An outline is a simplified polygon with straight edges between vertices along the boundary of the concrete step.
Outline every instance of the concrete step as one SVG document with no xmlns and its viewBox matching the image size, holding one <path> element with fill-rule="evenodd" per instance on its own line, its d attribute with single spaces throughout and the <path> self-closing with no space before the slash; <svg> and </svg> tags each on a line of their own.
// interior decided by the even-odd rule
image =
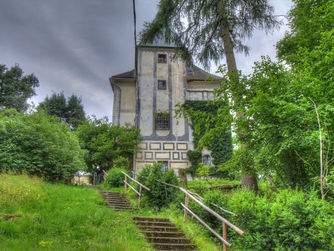
<svg viewBox="0 0 334 251">
<path fill-rule="evenodd" d="M 170 227 L 174 227 L 175 225 L 173 223 L 169 222 L 158 222 L 152 221 L 154 222 L 146 221 L 136 221 L 137 224 L 143 226 L 156 226 L 163 227 L 161 226 Z"/>
<path fill-rule="evenodd" d="M 139 225 L 140 229 L 144 231 L 157 231 L 172 232 L 176 232 L 179 230 L 175 227 L 171 227 L 161 226 L 143 226 Z"/>
<path fill-rule="evenodd" d="M 127 201 L 115 201 L 105 200 L 109 203 L 118 204 L 125 204 L 129 205 L 131 204 Z"/>
<path fill-rule="evenodd" d="M 125 197 L 118 192 L 111 192 L 101 191 L 101 193 L 106 202 L 107 205 L 114 208 L 117 211 L 128 210 L 132 210 L 131 204 L 127 200 Z"/>
<path fill-rule="evenodd" d="M 167 218 L 163 218 L 147 217 L 134 217 L 132 218 L 136 221 L 144 221 L 159 222 L 169 222 L 171 221 Z"/>
<path fill-rule="evenodd" d="M 196 248 L 196 246 L 192 244 L 174 243 L 154 243 L 153 245 L 156 250 L 195 250 Z"/>
<path fill-rule="evenodd" d="M 185 235 L 181 232 L 177 231 L 172 232 L 160 231 L 141 231 L 145 236 L 150 237 L 156 236 L 157 237 L 167 237 L 171 238 L 176 237 L 182 237 Z"/>
<path fill-rule="evenodd" d="M 148 237 L 146 238 L 150 241 L 148 242 L 159 243 L 176 243 L 187 244 L 191 244 L 190 240 L 186 238 L 182 237 L 172 237 L 174 238 L 166 237 Z"/>
<path fill-rule="evenodd" d="M 114 198 L 119 199 L 120 198 L 124 198 L 124 196 L 118 195 L 101 195 L 105 198 Z"/>
<path fill-rule="evenodd" d="M 124 203 L 124 202 L 129 203 L 126 199 L 104 199 L 107 201 L 113 202 L 117 202 Z"/>
<path fill-rule="evenodd" d="M 131 205 L 124 205 L 110 204 L 107 203 L 107 204 L 109 207 L 120 208 L 132 208 Z"/>
</svg>

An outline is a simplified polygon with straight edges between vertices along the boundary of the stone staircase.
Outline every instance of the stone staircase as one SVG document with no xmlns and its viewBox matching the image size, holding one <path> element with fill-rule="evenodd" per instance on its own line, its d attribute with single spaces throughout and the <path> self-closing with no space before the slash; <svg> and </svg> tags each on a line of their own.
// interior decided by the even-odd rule
<svg viewBox="0 0 334 251">
<path fill-rule="evenodd" d="M 106 202 L 108 206 L 113 207 L 116 211 L 127 210 L 132 210 L 132 208 L 128 200 L 119 192 L 113 192 L 101 191 L 101 193 Z"/>
<path fill-rule="evenodd" d="M 138 217 L 133 217 L 133 219 L 139 227 L 141 231 L 146 237 L 149 242 L 154 246 L 155 250 L 163 251 L 180 250 L 196 250 L 196 246 L 192 244 L 190 240 L 185 237 L 183 233 L 179 231 L 177 227 L 167 218 L 160 218 Z"/>
</svg>

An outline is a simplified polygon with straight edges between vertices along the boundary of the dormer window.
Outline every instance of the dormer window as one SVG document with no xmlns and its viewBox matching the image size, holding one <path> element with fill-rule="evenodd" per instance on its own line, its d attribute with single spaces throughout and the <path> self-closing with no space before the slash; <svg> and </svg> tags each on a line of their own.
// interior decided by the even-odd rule
<svg viewBox="0 0 334 251">
<path fill-rule="evenodd" d="M 167 63 L 167 55 L 165 54 L 158 54 L 158 63 Z"/>
<path fill-rule="evenodd" d="M 158 90 L 166 90 L 167 89 L 166 80 L 158 80 Z"/>
</svg>

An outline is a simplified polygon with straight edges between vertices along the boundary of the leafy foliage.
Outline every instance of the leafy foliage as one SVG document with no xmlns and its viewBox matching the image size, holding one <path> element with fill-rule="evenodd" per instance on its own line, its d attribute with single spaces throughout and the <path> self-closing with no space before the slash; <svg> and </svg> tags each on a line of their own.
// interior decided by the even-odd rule
<svg viewBox="0 0 334 251">
<path fill-rule="evenodd" d="M 129 169 L 129 159 L 128 159 L 124 157 L 120 156 L 114 160 L 113 164 L 113 168 L 110 169 L 107 173 L 106 181 L 109 186 L 114 187 L 119 187 L 124 184 L 124 174 L 120 173 L 123 172 L 121 171 L 126 172 L 127 169 Z"/>
<path fill-rule="evenodd" d="M 205 1 L 189 0 L 185 1 L 173 0 L 161 0 L 159 3 L 159 10 L 154 20 L 150 23 L 145 24 L 146 28 L 141 35 L 142 42 L 151 42 L 158 35 L 162 36 L 162 30 L 167 41 L 171 40 L 177 44 L 181 50 L 179 52 L 184 58 L 190 61 L 192 56 L 196 56 L 197 60 L 208 67 L 211 61 L 217 62 L 226 54 L 233 54 L 233 48 L 238 51 L 248 53 L 248 47 L 241 41 L 245 38 L 251 37 L 256 28 L 268 30 L 274 27 L 278 24 L 273 15 L 273 8 L 269 5 L 268 1 L 255 0 L 251 1 L 236 0 L 230 1 L 223 0 Z M 230 40 L 231 46 L 227 45 L 226 40 Z M 186 18 L 187 22 L 182 21 Z M 174 30 L 179 34 L 175 34 Z"/>
<path fill-rule="evenodd" d="M 126 157 L 119 156 L 118 158 L 114 160 L 114 164 L 113 162 L 114 167 L 125 169 L 129 169 L 129 159 L 125 158 Z"/>
<path fill-rule="evenodd" d="M 87 153 L 85 157 L 86 163 L 91 172 L 106 170 L 110 169 L 113 165 L 114 160 L 115 160 L 121 156 L 128 159 L 129 162 L 132 161 L 133 155 L 137 149 L 137 145 L 140 141 L 139 134 L 139 130 L 133 126 L 126 126 L 124 127 L 112 125 L 106 118 L 100 119 L 92 118 L 80 125 L 77 130 L 76 133 L 79 139 L 81 147 L 87 150 Z M 100 166 L 99 170 L 95 169 Z"/>
<path fill-rule="evenodd" d="M 182 107 L 183 112 L 186 118 L 191 122 L 190 124 L 193 131 L 193 139 L 194 147 L 200 150 L 204 147 L 212 151 L 211 155 L 213 158 L 213 164 L 217 166 L 225 162 L 232 157 L 232 144 L 231 133 L 229 128 L 225 130 L 215 130 L 216 127 L 214 123 L 208 125 L 207 122 L 212 119 L 217 115 L 218 110 L 220 106 L 224 106 L 224 103 L 207 101 L 195 101 L 187 100 Z M 198 150 L 194 151 L 188 151 L 188 155 L 192 164 L 191 170 L 195 171 L 201 161 Z M 206 141 L 202 141 L 200 144 L 200 141 L 206 132 L 212 130 L 212 136 Z M 216 170 L 212 170 L 214 174 Z"/>
<path fill-rule="evenodd" d="M 109 170 L 108 169 L 106 180 L 107 184 L 111 187 L 119 187 L 123 185 L 124 185 L 124 174 L 120 173 L 122 172 L 126 172 L 126 170 L 124 168 L 114 167 Z"/>
<path fill-rule="evenodd" d="M 321 44 L 323 34 L 333 30 L 334 14 L 334 6 L 333 1 L 329 0 L 293 0 L 294 4 L 293 8 L 289 11 L 289 17 L 290 31 L 286 33 L 284 38 L 278 42 L 277 47 L 279 57 L 295 67 L 300 68 L 299 63 L 303 62 L 303 57 L 300 57 L 300 54 L 310 51 Z"/>
<path fill-rule="evenodd" d="M 46 97 L 43 102 L 40 103 L 40 107 L 47 110 L 48 114 L 53 115 L 60 118 L 60 120 L 65 122 L 69 124 L 72 128 L 76 129 L 85 119 L 85 115 L 83 106 L 81 103 L 81 99 L 73 94 L 67 101 L 63 93 L 53 93 L 51 97 Z"/>
<path fill-rule="evenodd" d="M 41 111 L 31 114 L 24 114 L 16 112 L 12 110 L 4 110 L 0 115 L 0 171 L 5 171 L 26 172 L 32 175 L 40 176 L 49 181 L 63 181 L 68 182 L 76 171 L 85 168 L 83 157 L 84 152 L 80 148 L 79 143 L 76 137 L 65 123 L 60 122 L 52 116 L 47 115 L 45 112 Z"/>
<path fill-rule="evenodd" d="M 173 201 L 174 201 L 177 196 L 178 190 L 172 187 L 162 184 L 156 181 L 158 180 L 174 185 L 179 185 L 179 181 L 177 177 L 172 169 L 167 169 L 164 173 L 162 170 L 162 165 L 159 163 L 155 163 L 155 164 L 144 167 L 141 172 L 137 175 L 136 179 L 141 183 L 151 189 L 151 193 L 145 190 L 143 191 L 146 196 L 143 198 L 148 198 L 148 202 L 151 206 L 155 207 L 160 208 L 167 205 Z"/>
<path fill-rule="evenodd" d="M 4 65 L 0 65 L 0 109 L 7 108 L 14 108 L 18 111 L 24 111 L 27 109 L 27 105 L 26 101 L 34 95 L 36 94 L 34 88 L 39 87 L 39 82 L 37 78 L 33 74 L 27 75 L 23 75 L 24 73 L 22 69 L 17 65 L 9 69 Z"/>
<path fill-rule="evenodd" d="M 191 166 L 185 170 L 193 176 L 195 176 L 200 163 L 202 163 L 202 155 L 200 151 L 194 150 L 188 150 L 187 152 L 187 156 L 191 164 Z"/>
<path fill-rule="evenodd" d="M 234 230 L 229 231 L 229 240 L 233 244 L 235 249 L 239 250 L 287 250 L 291 249 L 296 250 L 313 250 L 318 249 L 325 250 L 329 250 L 333 249 L 334 241 L 332 233 L 334 229 L 334 218 L 331 212 L 332 205 L 319 199 L 316 192 L 308 194 L 300 191 L 284 190 L 277 194 L 270 200 L 268 198 L 256 196 L 252 192 L 242 190 L 235 192 L 232 197 L 230 194 L 223 194 L 219 191 L 212 191 L 208 192 L 203 195 L 205 204 L 209 206 L 211 202 L 238 215 L 237 218 L 219 211 L 224 217 L 247 233 L 245 236 L 241 237 L 232 231 Z M 191 208 L 203 219 L 220 232 L 222 228 L 221 222 L 217 222 L 216 218 L 211 215 L 197 205 L 191 203 Z"/>
<path fill-rule="evenodd" d="M 333 81 L 334 77 L 332 67 L 334 63 L 334 30 L 318 33 L 316 42 L 311 44 L 304 41 L 308 46 L 300 49 L 286 52 L 287 61 L 291 60 L 291 68 L 287 69 L 284 64 L 272 62 L 269 58 L 263 58 L 261 62 L 255 64 L 253 75 L 247 76 L 239 76 L 238 81 L 234 81 L 222 66 L 220 70 L 224 75 L 221 89 L 217 91 L 216 96 L 220 102 L 232 100 L 227 107 L 232 114 L 239 114 L 232 119 L 237 141 L 243 148 L 248 147 L 247 151 L 243 151 L 243 158 L 235 158 L 234 166 L 240 166 L 243 162 L 242 169 L 248 168 L 266 175 L 273 175 L 277 185 L 307 188 L 313 185 L 314 181 L 318 183 L 319 167 L 319 127 L 315 107 L 319 114 L 321 130 L 324 140 L 322 157 L 327 168 L 324 172 L 326 176 L 325 181 L 327 191 L 333 188 L 331 173 L 333 169 L 333 149 L 332 145 L 334 132 L 333 121 L 334 115 L 333 98 L 334 94 Z M 308 27 L 320 25 L 311 19 L 305 20 L 305 16 L 294 17 L 292 25 L 295 29 L 298 40 L 308 36 L 309 29 L 303 28 L 302 20 Z M 325 12 L 323 16 L 329 23 L 333 23 L 332 14 L 324 10 L 334 8 L 333 3 L 316 1 L 316 4 L 310 6 L 309 12 L 313 15 L 321 10 Z M 224 127 L 224 119 L 228 119 L 225 113 L 218 112 L 218 116 L 208 122 Z M 302 6 L 303 1 L 298 1 L 296 12 L 290 12 L 300 15 L 301 8 L 305 11 Z M 298 59 L 298 64 L 294 63 L 294 59 Z M 328 29 L 327 25 L 324 30 Z"/>
</svg>

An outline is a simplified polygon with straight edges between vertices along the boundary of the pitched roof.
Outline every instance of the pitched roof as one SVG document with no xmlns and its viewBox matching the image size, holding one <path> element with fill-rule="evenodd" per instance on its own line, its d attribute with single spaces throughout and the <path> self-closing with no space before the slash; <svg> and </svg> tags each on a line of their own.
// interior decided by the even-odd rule
<svg viewBox="0 0 334 251">
<path fill-rule="evenodd" d="M 116 75 L 112 76 L 112 79 L 135 79 L 136 75 L 135 77 L 135 69 L 132 70 L 127 72 L 126 72 Z"/>
<path fill-rule="evenodd" d="M 191 66 L 193 67 L 187 67 L 187 81 L 203 81 L 208 80 L 208 79 L 211 75 L 211 79 L 214 81 L 220 81 L 222 78 L 215 75 L 209 73 L 203 70 L 196 66 Z"/>
<path fill-rule="evenodd" d="M 223 78 L 219 78 L 221 77 L 209 73 L 203 70 L 196 66 L 191 66 L 193 67 L 187 67 L 186 72 L 187 70 L 187 76 L 186 74 L 187 80 L 188 81 L 205 81 L 209 79 L 210 76 L 213 81 L 219 81 Z M 133 70 L 119 74 L 112 76 L 112 79 L 135 79 L 135 71 L 133 68 Z"/>
</svg>

